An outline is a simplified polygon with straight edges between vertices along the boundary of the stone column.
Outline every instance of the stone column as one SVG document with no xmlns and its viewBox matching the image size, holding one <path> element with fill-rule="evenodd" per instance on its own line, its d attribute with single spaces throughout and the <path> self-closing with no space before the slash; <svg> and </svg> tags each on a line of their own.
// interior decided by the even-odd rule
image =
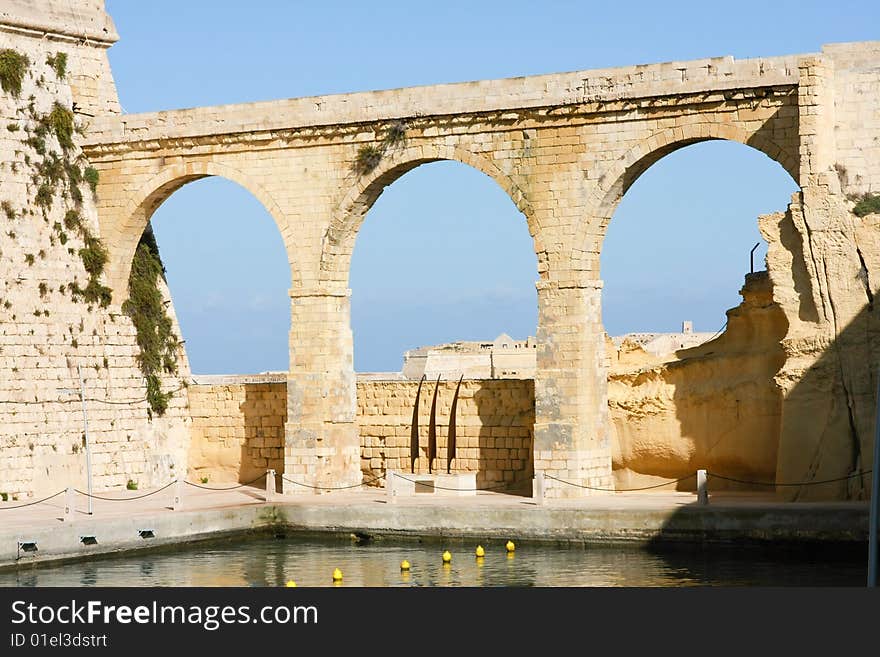
<svg viewBox="0 0 880 657">
<path fill-rule="evenodd" d="M 837 179 L 837 174 L 833 169 L 835 157 L 835 104 L 833 84 L 834 66 L 830 59 L 823 56 L 802 58 L 799 67 L 798 106 L 799 158 L 800 162 L 799 183 L 803 190 L 816 186 L 821 186 L 824 193 L 831 193 L 839 190 L 828 190 L 829 180 Z"/>
<path fill-rule="evenodd" d="M 293 289 L 291 293 L 290 369 L 288 376 L 287 393 L 288 419 L 285 428 L 285 468 L 284 493 L 317 492 L 313 489 L 293 484 L 291 480 L 313 486 L 335 488 L 357 484 L 361 482 L 359 437 L 356 422 L 356 382 L 353 367 L 352 333 L 350 327 L 350 290 L 338 289 Z"/>
<path fill-rule="evenodd" d="M 545 475 L 545 496 L 551 498 L 587 496 L 598 492 L 555 481 L 552 477 L 583 486 L 613 489 L 611 470 L 611 451 L 608 428 L 607 387 L 604 335 L 601 319 L 601 280 L 563 287 L 558 283 L 541 281 L 538 286 L 539 320 L 537 365 L 535 381 L 536 413 L 535 421 L 534 468 Z"/>
</svg>

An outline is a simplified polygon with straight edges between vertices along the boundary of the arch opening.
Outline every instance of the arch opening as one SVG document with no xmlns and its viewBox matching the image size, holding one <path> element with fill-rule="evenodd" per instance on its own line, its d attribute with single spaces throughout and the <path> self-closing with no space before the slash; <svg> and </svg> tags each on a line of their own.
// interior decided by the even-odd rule
<svg viewBox="0 0 880 657">
<path fill-rule="evenodd" d="M 605 207 L 599 218 L 600 265 L 603 284 L 602 312 L 609 366 L 608 389 L 615 480 L 619 487 L 632 487 L 677 478 L 701 468 L 751 481 L 774 481 L 782 399 L 773 377 L 785 361 L 781 344 L 788 327 L 782 310 L 774 303 L 766 263 L 767 245 L 757 228 L 757 216 L 783 210 L 798 187 L 784 166 L 755 149 L 732 140 L 706 140 L 672 143 L 634 162 L 609 186 Z M 693 480 L 679 486 L 690 489 Z"/>
<path fill-rule="evenodd" d="M 523 214 L 504 189 L 482 172 L 462 162 L 446 160 L 403 164 L 363 188 L 354 206 L 360 215 L 349 220 L 357 233 L 337 243 L 351 242 L 350 270 L 339 274 L 350 285 L 354 364 L 358 377 L 359 414 L 362 418 L 377 396 L 390 395 L 397 404 L 394 418 L 382 417 L 380 427 L 361 421 L 361 443 L 374 457 L 363 460 L 363 471 L 376 476 L 387 468 L 409 470 L 409 431 L 413 401 L 422 374 L 430 381 L 422 393 L 418 469 L 426 472 L 430 397 L 438 377 L 437 459 L 432 466 L 445 472 L 449 410 L 459 376 L 464 378 L 457 409 L 458 445 L 452 471 L 475 472 L 478 487 L 508 481 L 514 491 L 531 479 L 534 420 L 534 377 L 536 353 L 537 304 L 535 243 Z M 391 435 L 388 422 L 400 425 Z M 495 444 L 503 428 L 505 436 Z"/>
<path fill-rule="evenodd" d="M 537 322 L 535 281 L 536 260 L 524 218 L 501 189 L 480 172 L 456 161 L 424 163 L 397 177 L 370 206 L 367 219 L 358 231 L 350 265 L 353 326 L 355 333 L 355 369 L 359 371 L 388 370 L 399 363 L 405 349 L 458 340 L 485 342 L 505 332 L 522 338 L 534 334 Z M 372 345 L 380 343 L 384 329 L 393 331 L 386 342 L 397 351 L 377 351 Z"/>
<path fill-rule="evenodd" d="M 291 279 L 284 242 L 271 216 L 256 197 L 240 185 L 222 177 L 212 176 L 177 183 L 151 214 L 148 225 L 155 235 L 181 329 L 185 337 L 190 368 L 194 374 L 250 374 L 269 371 L 286 371 L 288 367 L 289 295 Z"/>
<path fill-rule="evenodd" d="M 134 321 L 148 400 L 153 407 L 172 391 L 175 376 L 185 383 L 193 421 L 188 452 L 189 481 L 216 482 L 249 482 L 273 467 L 279 475 L 284 472 L 284 421 L 287 397 L 285 388 L 290 359 L 288 351 L 291 277 L 284 239 L 261 201 L 239 184 L 219 176 L 190 176 L 165 182 L 142 202 L 144 227 L 133 253 L 122 310 Z"/>
</svg>

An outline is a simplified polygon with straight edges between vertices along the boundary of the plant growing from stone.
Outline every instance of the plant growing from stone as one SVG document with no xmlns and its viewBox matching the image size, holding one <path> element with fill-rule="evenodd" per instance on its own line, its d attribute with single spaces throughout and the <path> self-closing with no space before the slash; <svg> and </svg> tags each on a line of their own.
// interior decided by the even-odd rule
<svg viewBox="0 0 880 657">
<path fill-rule="evenodd" d="M 875 213 L 880 213 L 880 195 L 872 194 L 866 194 L 860 198 L 853 209 L 853 212 L 856 216 L 861 217 Z"/>
<path fill-rule="evenodd" d="M 67 54 L 63 52 L 57 52 L 53 55 L 47 56 L 46 62 L 54 71 L 58 80 L 63 80 L 66 74 L 67 58 Z"/>
<path fill-rule="evenodd" d="M 147 385 L 147 400 L 150 410 L 161 416 L 166 410 L 173 394 L 162 391 L 160 376 L 164 373 L 174 375 L 177 371 L 177 356 L 180 343 L 173 331 L 172 322 L 165 309 L 164 299 L 159 286 L 159 281 L 164 279 L 164 269 L 152 229 L 148 224 L 136 249 L 128 284 L 129 298 L 122 305 L 122 310 L 131 318 L 136 330 L 136 337 L 140 352 L 138 360 Z"/>
<path fill-rule="evenodd" d="M 374 145 L 363 145 L 358 150 L 355 162 L 355 171 L 361 175 L 367 174 L 376 168 L 381 160 L 383 154 L 381 149 Z"/>
<path fill-rule="evenodd" d="M 23 80 L 30 63 L 27 56 L 13 49 L 4 49 L 0 51 L 0 86 L 4 92 L 9 93 L 17 98 L 20 94 Z"/>
<path fill-rule="evenodd" d="M 396 147 L 402 144 L 405 140 L 406 124 L 401 121 L 396 121 L 389 126 L 382 140 L 379 145 L 369 144 L 363 145 L 359 147 L 353 166 L 355 172 L 359 175 L 364 175 L 372 171 L 376 168 L 388 149 Z"/>
<path fill-rule="evenodd" d="M 89 166 L 84 169 L 83 174 L 84 179 L 89 185 L 94 196 L 97 190 L 97 185 L 99 181 L 99 172 L 93 167 Z"/>
</svg>

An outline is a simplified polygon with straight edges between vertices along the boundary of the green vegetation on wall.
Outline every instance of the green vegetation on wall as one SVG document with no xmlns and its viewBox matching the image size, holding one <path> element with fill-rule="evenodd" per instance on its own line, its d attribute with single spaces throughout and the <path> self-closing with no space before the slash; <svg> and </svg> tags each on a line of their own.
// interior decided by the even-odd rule
<svg viewBox="0 0 880 657">
<path fill-rule="evenodd" d="M 368 144 L 360 146 L 357 152 L 353 166 L 354 171 L 359 175 L 364 175 L 372 171 L 376 168 L 387 151 L 403 144 L 406 136 L 406 124 L 401 121 L 397 121 L 388 126 L 384 136 L 378 145 L 374 144 Z"/>
<path fill-rule="evenodd" d="M 12 49 L 4 49 L 0 51 L 0 87 L 2 87 L 3 91 L 11 94 L 15 97 L 19 96 L 21 92 L 22 81 L 30 63 L 27 56 Z"/>
<path fill-rule="evenodd" d="M 165 301 L 159 286 L 159 281 L 164 279 L 164 269 L 152 229 L 148 224 L 139 242 L 134 257 L 128 284 L 129 298 L 122 305 L 123 311 L 132 319 L 137 333 L 137 342 L 140 349 L 139 364 L 147 383 L 147 400 L 152 411 L 161 416 L 165 411 L 172 396 L 172 392 L 162 392 L 160 376 L 164 373 L 173 374 L 177 373 L 177 357 L 180 344 L 172 329 L 172 322 L 166 311 Z"/>
<path fill-rule="evenodd" d="M 46 121 L 49 127 L 56 137 L 61 148 L 65 151 L 73 147 L 74 119 L 72 111 L 59 103 L 55 102 L 51 111 L 46 117 Z"/>
<path fill-rule="evenodd" d="M 101 282 L 108 257 L 107 251 L 99 239 L 92 234 L 83 218 L 83 195 L 81 184 L 88 183 L 94 195 L 98 180 L 98 171 L 83 171 L 84 157 L 76 152 L 74 136 L 78 129 L 72 109 L 56 100 L 45 114 L 38 111 L 36 98 L 33 94 L 16 107 L 17 121 L 6 125 L 10 133 L 22 132 L 22 151 L 15 152 L 30 170 L 30 203 L 19 211 L 7 200 L 1 201 L 2 212 L 10 221 L 35 214 L 34 208 L 41 209 L 44 221 L 50 222 L 49 212 L 58 205 L 65 212 L 63 222 L 54 221 L 49 239 L 50 244 L 67 245 L 72 236 L 78 236 L 83 244 L 78 250 L 71 244 L 66 248 L 69 254 L 79 256 L 88 279 L 83 287 L 75 276 L 67 285 L 57 287 L 58 294 L 70 294 L 73 301 L 83 301 L 91 305 L 107 307 L 111 300 L 111 290 Z M 16 98 L 20 98 L 23 82 L 30 71 L 30 62 L 24 54 L 8 49 L 0 51 L 0 84 L 5 92 Z M 63 53 L 56 53 L 45 61 L 52 68 L 60 81 L 66 74 L 67 56 Z M 48 303 L 54 291 L 44 282 L 38 282 L 39 297 Z M 27 266 L 33 266 L 37 260 L 33 254 L 24 254 Z M 38 310 L 33 315 L 49 316 L 48 309 Z M 40 249 L 38 255 L 42 259 L 49 257 L 45 249 Z M 12 172 L 17 171 L 18 161 L 12 163 Z M 7 231 L 8 236 L 15 239 L 15 231 Z M 79 345 L 72 337 L 71 346 L 75 348 Z"/>
<path fill-rule="evenodd" d="M 83 179 L 88 183 L 93 194 L 97 194 L 97 185 L 99 181 L 99 172 L 94 168 L 89 166 L 84 169 L 83 174 Z"/>
<path fill-rule="evenodd" d="M 54 70 L 58 80 L 63 80 L 66 74 L 67 58 L 67 54 L 62 52 L 56 52 L 55 55 L 47 56 L 46 63 Z"/>
<path fill-rule="evenodd" d="M 875 213 L 880 213 L 880 195 L 872 195 L 866 194 L 860 198 L 853 209 L 853 212 L 856 216 L 861 217 Z"/>
</svg>

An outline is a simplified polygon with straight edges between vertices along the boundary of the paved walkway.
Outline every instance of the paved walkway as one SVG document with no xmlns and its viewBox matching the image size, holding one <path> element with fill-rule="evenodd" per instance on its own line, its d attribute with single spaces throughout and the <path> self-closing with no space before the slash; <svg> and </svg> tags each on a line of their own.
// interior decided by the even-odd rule
<svg viewBox="0 0 880 657">
<path fill-rule="evenodd" d="M 652 493 L 617 493 L 574 499 L 545 501 L 544 508 L 624 509 L 672 509 L 697 503 L 695 494 L 684 492 L 656 492 Z M 152 516 L 171 511 L 173 487 L 157 492 L 148 490 L 103 492 L 94 495 L 114 500 L 93 499 L 93 520 Z M 0 502 L 0 530 L 50 527 L 61 523 L 66 499 L 63 494 L 43 503 L 22 507 L 27 501 Z M 261 487 L 247 486 L 224 490 L 219 488 L 213 491 L 184 485 L 184 510 L 211 510 L 249 505 L 265 505 L 265 490 Z M 454 497 L 425 494 L 399 498 L 395 504 L 404 507 L 459 507 L 482 506 L 537 507 L 531 497 L 480 491 L 473 496 Z M 365 487 L 361 490 L 322 493 L 276 494 L 275 504 L 317 506 L 388 504 L 384 489 Z M 756 493 L 727 493 L 714 494 L 711 499 L 712 506 L 770 505 L 777 507 L 787 505 L 775 501 L 773 496 Z M 86 496 L 75 494 L 75 521 L 89 519 Z M 863 503 L 824 503 L 820 506 L 857 506 Z"/>
<path fill-rule="evenodd" d="M 513 535 L 538 540 L 740 540 L 865 540 L 868 508 L 866 502 L 781 503 L 769 495 L 727 492 L 713 495 L 708 506 L 697 505 L 695 494 L 680 492 L 616 493 L 569 500 L 549 500 L 539 507 L 530 498 L 493 492 L 479 492 L 474 496 L 450 497 L 421 494 L 389 501 L 383 489 L 375 488 L 319 494 L 310 493 L 278 495 L 272 503 L 264 502 L 264 489 L 248 486 L 224 490 L 206 490 L 185 484 L 183 510 L 171 511 L 174 486 L 145 497 L 150 491 L 124 491 L 98 494 L 105 499 L 93 499 L 93 515 L 85 513 L 87 498 L 76 494 L 74 521 L 63 522 L 64 494 L 39 504 L 14 509 L 23 502 L 0 502 L 0 567 L 20 562 L 85 556 L 91 553 L 135 549 L 281 525 L 309 531 L 363 531 L 389 534 L 487 536 Z M 22 557 L 21 541 L 37 541 L 38 551 Z M 99 544 L 86 548 L 80 543 L 83 535 L 96 535 Z M 141 529 L 153 529 L 157 538 L 147 542 L 138 535 Z"/>
</svg>

